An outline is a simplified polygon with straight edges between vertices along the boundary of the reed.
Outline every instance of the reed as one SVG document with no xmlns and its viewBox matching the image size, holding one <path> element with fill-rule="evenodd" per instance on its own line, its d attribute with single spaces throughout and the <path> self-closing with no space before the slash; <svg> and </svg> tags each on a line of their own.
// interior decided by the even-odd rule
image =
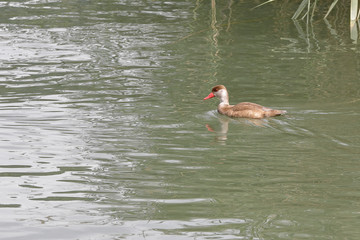
<svg viewBox="0 0 360 240">
<path fill-rule="evenodd" d="M 298 19 L 298 18 L 300 15 L 308 5 L 310 2 L 310 0 L 303 0 L 296 11 L 292 17 L 292 19 Z M 308 10 L 309 12 L 309 9 Z"/>
<path fill-rule="evenodd" d="M 360 23 L 359 19 L 360 15 L 360 11 L 359 0 L 352 0 L 346 1 L 332 0 L 329 4 L 328 8 L 325 15 L 320 17 L 324 19 L 325 23 L 329 26 L 327 19 L 331 14 L 338 4 L 343 10 L 344 5 L 348 4 L 350 11 L 349 15 L 350 29 L 350 37 L 356 44 L 359 38 Z M 291 17 L 294 21 L 295 25 L 299 25 L 297 23 L 298 20 L 304 20 L 306 16 L 306 25 L 307 29 L 312 25 L 315 13 L 321 13 L 324 6 L 324 4 L 328 4 L 327 2 L 323 1 L 319 1 L 320 7 L 317 7 L 318 0 L 302 0 L 299 5 L 297 9 Z M 274 1 L 276 0 L 268 0 L 256 6 L 251 9 L 254 9 Z M 281 5 L 280 1 L 277 2 Z M 338 16 L 335 17 L 338 19 Z M 319 16 L 316 17 L 319 18 Z"/>
<path fill-rule="evenodd" d="M 256 6 L 250 9 L 251 10 L 253 10 L 266 4 L 272 2 L 276 1 L 274 0 L 269 0 Z"/>
<path fill-rule="evenodd" d="M 334 0 L 332 4 L 330 6 L 325 16 L 324 17 L 325 20 L 327 17 L 335 6 L 337 4 L 338 0 Z"/>
<path fill-rule="evenodd" d="M 312 7 L 312 13 L 316 12 L 315 11 L 316 5 L 316 0 L 312 5 L 311 0 L 303 0 L 300 4 L 298 8 L 292 17 L 292 19 L 299 19 L 299 16 L 304 12 L 305 12 L 302 18 L 304 18 L 304 16 L 309 16 Z M 360 0 L 350 0 L 350 19 L 351 21 L 355 21 L 359 19 L 359 6 L 358 1 Z M 330 5 L 328 10 L 324 17 L 324 19 L 326 19 L 334 8 L 338 2 L 338 0 L 334 0 Z"/>
<path fill-rule="evenodd" d="M 303 0 L 300 4 L 298 8 L 292 17 L 292 19 L 299 19 L 299 16 L 305 11 L 304 15 L 300 18 L 302 19 L 306 16 L 310 16 L 309 15 L 312 8 L 312 17 L 314 13 L 316 8 L 316 4 L 317 0 L 314 1 L 314 3 L 311 3 L 311 0 Z M 358 5 L 359 0 L 350 0 L 350 20 L 353 21 L 359 20 L 360 15 L 360 11 L 359 4 Z M 326 19 L 338 2 L 338 0 L 334 0 L 329 7 L 329 8 L 327 12 L 324 17 L 324 19 Z M 271 2 L 273 2 L 276 0 L 269 0 L 252 8 L 251 10 L 262 6 Z"/>
<path fill-rule="evenodd" d="M 350 20 L 353 21 L 358 20 L 359 16 L 358 12 L 359 12 L 358 4 L 358 0 L 351 0 L 350 15 Z"/>
</svg>

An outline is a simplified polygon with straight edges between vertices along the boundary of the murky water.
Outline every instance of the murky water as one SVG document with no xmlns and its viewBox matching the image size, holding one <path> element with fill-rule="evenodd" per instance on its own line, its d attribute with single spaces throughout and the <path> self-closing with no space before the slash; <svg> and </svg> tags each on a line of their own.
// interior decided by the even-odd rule
<svg viewBox="0 0 360 240">
<path fill-rule="evenodd" d="M 303 21 L 295 23 L 290 20 L 292 11 L 281 14 L 279 5 L 269 5 L 250 11 L 256 5 L 251 1 L 109 1 L 0 1 L 0 214 L 1 239 L 357 239 L 360 233 L 360 173 L 359 144 L 360 74 L 359 47 L 350 37 L 348 26 L 338 21 L 315 21 L 310 26 Z M 215 84 L 224 84 L 229 90 L 231 103 L 249 101 L 289 111 L 286 116 L 264 120 L 232 119 L 221 116 L 216 112 L 217 100 L 201 101 Z M 283 4 L 290 10 L 296 10 L 297 4 Z"/>
</svg>

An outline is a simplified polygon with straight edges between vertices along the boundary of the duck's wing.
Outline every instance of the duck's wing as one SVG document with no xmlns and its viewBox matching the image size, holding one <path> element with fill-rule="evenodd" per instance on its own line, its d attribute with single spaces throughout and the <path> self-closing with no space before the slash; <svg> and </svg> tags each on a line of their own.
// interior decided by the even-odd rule
<svg viewBox="0 0 360 240">
<path fill-rule="evenodd" d="M 246 102 L 242 102 L 237 104 L 232 107 L 233 111 L 241 111 L 248 110 L 257 111 L 261 110 L 262 111 L 267 111 L 272 109 L 268 108 L 267 108 L 255 103 Z"/>
</svg>

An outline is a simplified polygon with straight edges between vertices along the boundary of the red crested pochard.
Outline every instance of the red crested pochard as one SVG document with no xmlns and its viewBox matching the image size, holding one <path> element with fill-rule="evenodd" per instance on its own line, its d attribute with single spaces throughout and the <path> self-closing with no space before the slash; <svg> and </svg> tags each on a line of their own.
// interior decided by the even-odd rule
<svg viewBox="0 0 360 240">
<path fill-rule="evenodd" d="M 277 110 L 268 108 L 254 103 L 246 102 L 242 102 L 235 105 L 229 105 L 229 98 L 227 90 L 224 85 L 218 85 L 212 88 L 212 92 L 206 97 L 202 100 L 206 100 L 211 98 L 216 97 L 220 99 L 220 103 L 217 109 L 220 114 L 226 115 L 230 117 L 247 118 L 261 119 L 261 118 L 277 116 L 285 114 L 287 112 L 284 110 Z"/>
</svg>

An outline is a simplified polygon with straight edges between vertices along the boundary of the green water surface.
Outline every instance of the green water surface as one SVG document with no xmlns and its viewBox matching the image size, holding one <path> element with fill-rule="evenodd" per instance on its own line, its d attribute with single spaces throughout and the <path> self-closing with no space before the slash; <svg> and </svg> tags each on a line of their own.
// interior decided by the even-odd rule
<svg viewBox="0 0 360 240">
<path fill-rule="evenodd" d="M 327 22 L 318 18 L 307 24 L 306 20 L 293 23 L 291 16 L 299 3 L 278 2 L 249 10 L 261 2 L 245 1 L 120 1 L 13 1 L 0 2 L 0 215 L 0 239 L 288 239 L 358 239 L 360 232 L 360 161 L 359 157 L 360 75 L 359 46 L 350 37 L 348 22 L 339 20 L 342 4 Z M 231 103 L 247 101 L 287 111 L 288 115 L 264 120 L 230 119 L 216 113 L 217 99 L 202 101 L 218 83 L 228 87 Z"/>
</svg>

